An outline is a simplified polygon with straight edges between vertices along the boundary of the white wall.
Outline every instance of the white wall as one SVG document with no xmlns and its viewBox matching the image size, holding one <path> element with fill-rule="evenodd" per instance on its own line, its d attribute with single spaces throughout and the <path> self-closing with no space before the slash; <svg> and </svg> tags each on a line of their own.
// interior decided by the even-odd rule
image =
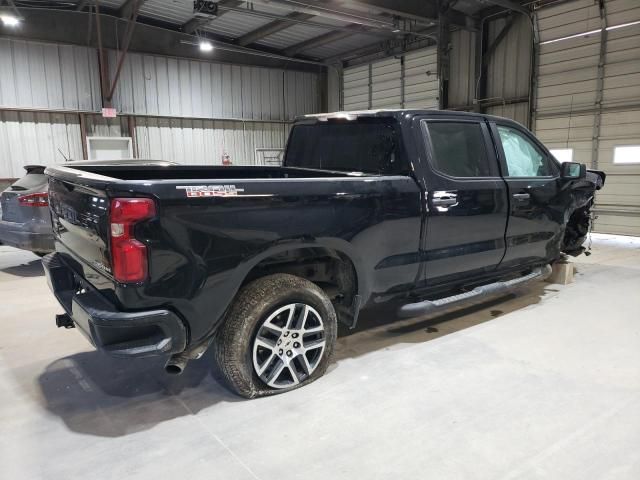
<svg viewBox="0 0 640 480">
<path fill-rule="evenodd" d="M 312 73 L 281 70 L 247 66 L 225 64 L 144 54 L 130 54 L 126 57 L 114 97 L 114 104 L 119 111 L 129 114 L 154 115 L 173 117 L 260 120 L 292 120 L 296 115 L 319 112 L 319 75 Z M 109 62 L 113 78 L 117 62 L 116 53 L 111 51 Z"/>
<path fill-rule="evenodd" d="M 48 165 L 64 162 L 64 156 L 75 158 L 82 158 L 82 151 L 79 120 L 78 116 L 73 114 L 60 114 L 25 112 L 16 112 L 0 111 L 0 178 L 17 178 L 24 175 L 23 165 L 40 164 Z"/>
<path fill-rule="evenodd" d="M 174 161 L 187 164 L 222 164 L 222 154 L 228 154 L 234 165 L 250 165 L 255 163 L 255 148 L 283 148 L 288 132 L 288 125 L 281 123 L 243 123 L 225 121 L 155 118 L 140 118 L 136 127 L 136 139 L 140 157 Z"/>
<path fill-rule="evenodd" d="M 4 38 L 0 38 L 0 107 L 23 108 L 34 108 L 56 110 L 83 111 L 97 111 L 101 108 L 100 101 L 100 88 L 97 57 L 94 50 L 86 47 L 52 44 Z"/>
</svg>

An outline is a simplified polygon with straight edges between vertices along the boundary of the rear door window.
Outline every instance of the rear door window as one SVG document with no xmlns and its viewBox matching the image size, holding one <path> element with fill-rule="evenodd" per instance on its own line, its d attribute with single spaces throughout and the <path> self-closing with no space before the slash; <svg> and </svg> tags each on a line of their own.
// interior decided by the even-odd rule
<svg viewBox="0 0 640 480">
<path fill-rule="evenodd" d="M 426 122 L 429 140 L 431 147 L 431 162 L 434 169 L 449 176 L 456 177 L 489 177 L 498 176 L 497 166 L 489 159 L 482 125 L 478 122 L 432 121 Z"/>
<path fill-rule="evenodd" d="M 290 135 L 284 162 L 285 166 L 387 175 L 408 174 L 410 170 L 402 149 L 397 122 L 392 119 L 369 118 L 352 121 L 317 123 L 310 125 L 296 125 Z"/>
</svg>

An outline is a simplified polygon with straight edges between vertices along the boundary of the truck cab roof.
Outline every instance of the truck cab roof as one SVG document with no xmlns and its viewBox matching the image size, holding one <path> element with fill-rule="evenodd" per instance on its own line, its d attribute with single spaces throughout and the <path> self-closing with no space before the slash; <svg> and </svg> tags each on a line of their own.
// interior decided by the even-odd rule
<svg viewBox="0 0 640 480">
<path fill-rule="evenodd" d="M 359 118 L 370 117 L 389 117 L 394 118 L 399 121 L 419 115 L 434 118 L 443 117 L 472 118 L 476 119 L 481 118 L 488 120 L 499 121 L 502 123 L 511 123 L 520 125 L 519 123 L 512 120 L 501 117 L 479 113 L 463 111 L 451 110 L 413 109 L 372 109 L 368 110 L 362 110 L 342 111 L 304 115 L 296 118 L 296 122 L 315 121 L 344 120 L 355 120 Z"/>
</svg>

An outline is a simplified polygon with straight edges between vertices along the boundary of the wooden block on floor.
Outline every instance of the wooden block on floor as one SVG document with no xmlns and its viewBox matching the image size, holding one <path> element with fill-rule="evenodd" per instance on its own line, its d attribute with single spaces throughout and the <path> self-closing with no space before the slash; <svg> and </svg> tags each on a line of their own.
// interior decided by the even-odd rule
<svg viewBox="0 0 640 480">
<path fill-rule="evenodd" d="M 552 267 L 552 273 L 547 280 L 548 282 L 553 283 L 565 285 L 569 284 L 573 282 L 574 272 L 574 265 L 569 261 L 563 261 L 565 260 L 554 263 Z"/>
</svg>

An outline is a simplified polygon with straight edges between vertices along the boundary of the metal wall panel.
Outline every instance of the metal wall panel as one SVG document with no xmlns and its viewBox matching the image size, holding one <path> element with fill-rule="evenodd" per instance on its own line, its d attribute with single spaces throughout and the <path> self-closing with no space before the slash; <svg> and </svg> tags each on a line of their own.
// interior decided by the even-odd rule
<svg viewBox="0 0 640 480">
<path fill-rule="evenodd" d="M 605 46 L 601 108 L 595 103 L 598 96 L 598 66 L 600 59 L 601 32 L 540 46 L 536 117 L 536 134 L 549 148 L 574 148 L 573 160 L 592 166 L 596 159 L 593 152 L 597 152 L 597 167 L 607 173 L 606 187 L 597 195 L 596 207 L 597 219 L 593 228 L 600 232 L 640 235 L 640 164 L 620 165 L 612 163 L 615 146 L 640 144 L 640 24 L 608 31 Z M 599 8 L 590 0 L 578 0 L 539 10 L 538 18 L 542 41 L 556 39 L 600 28 Z M 606 0 L 605 5 L 607 26 L 611 27 L 640 19 L 640 4 L 635 0 Z"/>
<path fill-rule="evenodd" d="M 293 119 L 298 116 L 311 113 L 316 113 L 320 111 L 320 93 L 319 78 L 317 74 L 297 71 L 286 71 L 284 74 L 284 104 L 285 112 L 284 119 Z"/>
<path fill-rule="evenodd" d="M 475 96 L 475 44 L 478 39 L 476 33 L 463 30 L 452 31 L 450 37 L 451 48 L 450 57 L 449 90 L 449 106 L 454 107 L 461 107 L 471 105 Z"/>
<path fill-rule="evenodd" d="M 23 166 L 30 164 L 50 165 L 65 162 L 65 157 L 73 159 L 82 159 L 82 149 L 78 114 L 57 114 L 45 113 L 0 111 L 0 177 L 11 178 L 21 177 L 24 173 Z"/>
<path fill-rule="evenodd" d="M 437 109 L 439 105 L 439 88 L 437 64 L 437 49 L 435 46 L 407 53 L 404 57 L 405 66 L 404 89 L 404 108 L 433 109 Z"/>
<path fill-rule="evenodd" d="M 320 108 L 319 89 L 319 76 L 314 73 L 278 70 L 256 67 L 225 64 L 144 54 L 129 53 L 125 60 L 120 79 L 114 95 L 114 104 L 119 111 L 125 114 L 152 115 L 193 118 L 227 118 L 253 120 L 290 120 L 299 115 L 318 112 Z M 110 70 L 116 69 L 116 52 L 110 52 Z"/>
<path fill-rule="evenodd" d="M 494 115 L 511 119 L 516 121 L 526 127 L 529 122 L 529 103 L 517 103 L 519 104 L 504 105 L 489 107 L 486 109 L 486 113 L 490 115 Z"/>
<path fill-rule="evenodd" d="M 532 32 L 530 21 L 523 15 L 515 14 L 512 25 L 507 34 L 496 47 L 489 59 L 487 66 L 487 81 L 486 97 L 496 101 L 508 99 L 528 97 L 531 78 Z M 524 102 L 516 105 L 504 106 L 488 109 L 492 112 L 502 112 L 496 114 L 513 119 L 525 125 L 529 125 L 529 104 Z M 501 18 L 488 23 L 485 28 L 488 28 L 488 41 L 490 46 L 506 24 L 507 19 Z"/>
<path fill-rule="evenodd" d="M 136 139 L 140 158 L 168 160 L 186 164 L 221 165 L 223 155 L 228 154 L 234 165 L 255 165 L 257 148 L 269 148 L 280 149 L 284 148 L 289 125 L 281 123 L 258 123 L 170 118 L 138 118 L 136 126 Z"/>
<path fill-rule="evenodd" d="M 0 107 L 32 109 L 66 110 L 75 111 L 95 111 L 101 108 L 98 66 L 95 50 L 89 48 L 4 38 L 0 38 Z"/>
<path fill-rule="evenodd" d="M 367 64 L 346 68 L 343 74 L 343 94 L 345 110 L 358 110 L 370 108 L 438 108 L 439 85 L 437 71 L 437 60 L 436 47 L 429 47 L 407 53 L 402 57 L 393 57 Z M 403 72 L 402 62 L 404 62 L 404 77 Z"/>
</svg>

